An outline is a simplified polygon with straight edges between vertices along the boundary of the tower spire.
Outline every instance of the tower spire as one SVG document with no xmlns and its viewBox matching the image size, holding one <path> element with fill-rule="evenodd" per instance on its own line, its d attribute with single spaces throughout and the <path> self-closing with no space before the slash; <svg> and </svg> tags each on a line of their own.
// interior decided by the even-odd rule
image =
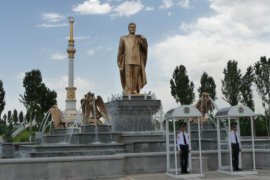
<svg viewBox="0 0 270 180">
<path fill-rule="evenodd" d="M 68 42 L 69 42 L 67 50 L 68 56 L 70 58 L 74 58 L 74 54 L 76 53 L 76 49 L 74 47 L 74 41 L 75 43 L 73 36 L 73 29 L 74 21 L 74 17 L 70 17 L 68 18 L 70 25 L 70 36 Z"/>
<path fill-rule="evenodd" d="M 73 29 L 74 21 L 74 17 L 69 17 L 68 19 L 70 26 L 70 31 L 69 35 L 68 46 L 67 50 L 68 56 L 69 65 L 68 70 L 68 87 L 66 87 L 67 92 L 66 101 L 66 108 L 64 117 L 67 122 L 74 122 L 76 119 L 77 112 L 76 107 L 76 94 L 75 96 L 76 87 L 74 87 L 74 56 L 76 52 L 74 45 Z"/>
</svg>

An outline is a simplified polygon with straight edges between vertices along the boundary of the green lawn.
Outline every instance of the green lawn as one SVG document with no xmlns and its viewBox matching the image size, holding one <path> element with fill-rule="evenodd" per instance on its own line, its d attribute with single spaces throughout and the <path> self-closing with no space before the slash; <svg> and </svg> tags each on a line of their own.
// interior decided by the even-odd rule
<svg viewBox="0 0 270 180">
<path fill-rule="evenodd" d="M 27 142 L 29 140 L 30 132 L 29 130 L 25 129 L 23 131 L 18 134 L 14 139 L 13 137 L 13 142 Z"/>
</svg>

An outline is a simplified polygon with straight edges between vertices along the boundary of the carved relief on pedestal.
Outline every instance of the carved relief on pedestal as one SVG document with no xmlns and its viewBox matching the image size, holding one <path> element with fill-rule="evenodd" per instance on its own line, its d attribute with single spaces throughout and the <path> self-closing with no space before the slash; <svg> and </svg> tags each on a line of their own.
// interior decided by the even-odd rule
<svg viewBox="0 0 270 180">
<path fill-rule="evenodd" d="M 67 92 L 67 100 L 74 100 L 77 98 L 75 96 L 75 92 L 76 88 L 74 87 L 68 87 L 66 88 Z"/>
</svg>

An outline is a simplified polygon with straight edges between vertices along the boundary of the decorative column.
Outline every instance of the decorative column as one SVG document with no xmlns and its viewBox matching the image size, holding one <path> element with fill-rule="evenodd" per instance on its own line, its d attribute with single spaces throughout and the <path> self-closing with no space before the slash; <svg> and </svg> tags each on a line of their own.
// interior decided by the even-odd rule
<svg viewBox="0 0 270 180">
<path fill-rule="evenodd" d="M 64 118 L 66 122 L 74 122 L 76 119 L 77 112 L 76 107 L 76 94 L 75 96 L 76 87 L 74 87 L 74 55 L 76 52 L 76 50 L 74 46 L 73 29 L 74 19 L 73 17 L 69 17 L 68 19 L 70 24 L 70 34 L 68 42 L 68 46 L 67 50 L 68 56 L 69 65 L 68 70 L 68 87 L 66 87 L 67 92 L 66 101 L 66 109 L 64 114 Z"/>
</svg>

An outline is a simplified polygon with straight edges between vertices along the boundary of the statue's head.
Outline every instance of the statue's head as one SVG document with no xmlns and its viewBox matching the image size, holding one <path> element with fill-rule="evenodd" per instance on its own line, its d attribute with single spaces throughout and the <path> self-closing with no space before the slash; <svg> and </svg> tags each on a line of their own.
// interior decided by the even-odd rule
<svg viewBox="0 0 270 180">
<path fill-rule="evenodd" d="M 52 106 L 52 109 L 58 109 L 58 108 L 57 104 L 56 104 Z"/>
<path fill-rule="evenodd" d="M 92 102 L 94 98 L 94 94 L 90 92 L 89 91 L 86 95 L 85 94 L 86 98 L 89 102 Z"/>
<path fill-rule="evenodd" d="M 135 34 L 136 30 L 136 24 L 134 23 L 129 23 L 128 28 L 129 33 L 131 34 Z"/>
</svg>

